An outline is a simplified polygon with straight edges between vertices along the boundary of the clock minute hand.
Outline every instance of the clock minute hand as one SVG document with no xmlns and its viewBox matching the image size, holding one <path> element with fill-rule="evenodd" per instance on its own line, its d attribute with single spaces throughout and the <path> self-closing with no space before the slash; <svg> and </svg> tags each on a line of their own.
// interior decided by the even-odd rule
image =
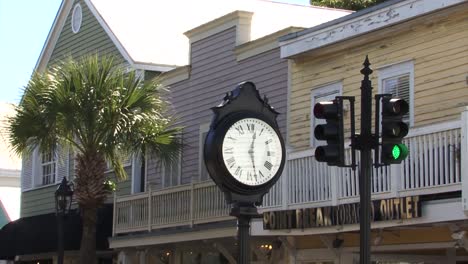
<svg viewBox="0 0 468 264">
<path fill-rule="evenodd" d="M 256 132 L 254 132 L 252 139 L 251 145 L 249 151 L 250 156 L 253 168 L 254 176 L 257 181 L 257 176 L 255 164 L 254 153 L 254 144 L 256 137 Z"/>
</svg>

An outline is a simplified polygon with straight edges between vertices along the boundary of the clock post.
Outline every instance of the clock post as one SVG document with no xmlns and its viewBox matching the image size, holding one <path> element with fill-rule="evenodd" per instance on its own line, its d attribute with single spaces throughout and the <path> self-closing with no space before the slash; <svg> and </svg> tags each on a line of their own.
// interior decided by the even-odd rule
<svg viewBox="0 0 468 264">
<path fill-rule="evenodd" d="M 258 217 L 257 206 L 262 204 L 263 197 L 278 180 L 283 170 L 285 159 L 285 151 L 284 142 L 279 130 L 276 118 L 279 113 L 270 106 L 266 97 L 262 99 L 253 82 L 242 82 L 234 90 L 226 94 L 221 104 L 212 108 L 214 115 L 204 144 L 204 160 L 210 176 L 225 195 L 227 203 L 231 205 L 231 215 L 237 217 L 238 237 L 238 263 L 245 264 L 250 262 L 250 244 L 249 239 L 250 221 L 253 217 Z"/>
</svg>

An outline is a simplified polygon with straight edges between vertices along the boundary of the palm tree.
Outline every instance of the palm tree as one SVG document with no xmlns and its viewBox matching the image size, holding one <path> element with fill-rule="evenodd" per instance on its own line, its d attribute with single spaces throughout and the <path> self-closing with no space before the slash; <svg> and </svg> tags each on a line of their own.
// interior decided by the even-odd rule
<svg viewBox="0 0 468 264">
<path fill-rule="evenodd" d="M 23 97 L 17 108 L 17 114 L 10 119 L 9 129 L 13 148 L 18 154 L 29 155 L 36 147 L 43 151 L 55 151 L 58 146 L 71 148 L 76 155 L 75 178 L 75 197 L 80 209 L 83 226 L 80 254 L 81 263 L 96 263 L 96 245 L 95 241 L 97 210 L 104 202 L 110 191 L 105 186 L 107 162 L 111 163 L 117 178 L 122 179 L 126 177 L 120 158 L 123 152 L 127 155 L 147 150 L 166 161 L 174 160 L 180 149 L 180 143 L 177 136 L 181 128 L 173 127 L 172 117 L 166 115 L 166 104 L 161 96 L 165 88 L 156 82 L 143 82 L 134 71 L 129 71 L 115 63 L 111 58 L 92 55 L 76 61 L 71 59 L 65 61 L 43 73 L 35 73 L 25 88 Z"/>
</svg>

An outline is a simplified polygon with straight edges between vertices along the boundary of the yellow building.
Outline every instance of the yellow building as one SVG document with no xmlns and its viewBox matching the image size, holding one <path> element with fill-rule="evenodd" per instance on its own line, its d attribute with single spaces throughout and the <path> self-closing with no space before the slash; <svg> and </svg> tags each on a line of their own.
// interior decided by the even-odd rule
<svg viewBox="0 0 468 264">
<path fill-rule="evenodd" d="M 372 260 L 381 263 L 466 263 L 468 244 L 466 236 L 468 176 L 467 128 L 468 100 L 468 1 L 458 0 L 392 0 L 318 26 L 280 37 L 281 57 L 289 60 L 288 131 L 287 141 L 290 149 L 286 170 L 278 191 L 269 194 L 281 197 L 281 203 L 263 210 L 264 219 L 253 222 L 253 235 L 269 237 L 271 242 L 279 241 L 287 263 L 358 263 L 359 255 L 359 194 L 358 173 L 349 169 L 330 167 L 315 161 L 314 150 L 320 143 L 313 138 L 313 129 L 319 120 L 315 120 L 312 110 L 315 103 L 339 96 L 356 96 L 356 122 L 358 129 L 360 122 L 360 87 L 363 76 L 360 72 L 364 60 L 368 55 L 373 71 L 371 78 L 374 94 L 391 93 L 408 101 L 410 106 L 409 114 L 403 118 L 409 123 L 410 131 L 405 141 L 411 151 L 409 157 L 400 164 L 372 170 L 372 193 L 374 220 L 372 227 Z M 350 106 L 346 103 L 344 109 L 348 118 Z M 349 141 L 349 117 L 345 123 Z"/>
</svg>

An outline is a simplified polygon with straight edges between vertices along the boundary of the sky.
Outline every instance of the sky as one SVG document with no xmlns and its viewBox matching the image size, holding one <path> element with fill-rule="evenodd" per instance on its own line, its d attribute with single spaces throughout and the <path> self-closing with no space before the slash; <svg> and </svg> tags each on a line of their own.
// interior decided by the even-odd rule
<svg viewBox="0 0 468 264">
<path fill-rule="evenodd" d="M 62 0 L 0 0 L 0 96 L 0 102 L 19 103 L 22 94 L 22 90 L 31 76 L 54 20 Z M 308 5 L 309 0 L 275 0 L 278 2 L 285 2 L 295 4 Z"/>
</svg>

